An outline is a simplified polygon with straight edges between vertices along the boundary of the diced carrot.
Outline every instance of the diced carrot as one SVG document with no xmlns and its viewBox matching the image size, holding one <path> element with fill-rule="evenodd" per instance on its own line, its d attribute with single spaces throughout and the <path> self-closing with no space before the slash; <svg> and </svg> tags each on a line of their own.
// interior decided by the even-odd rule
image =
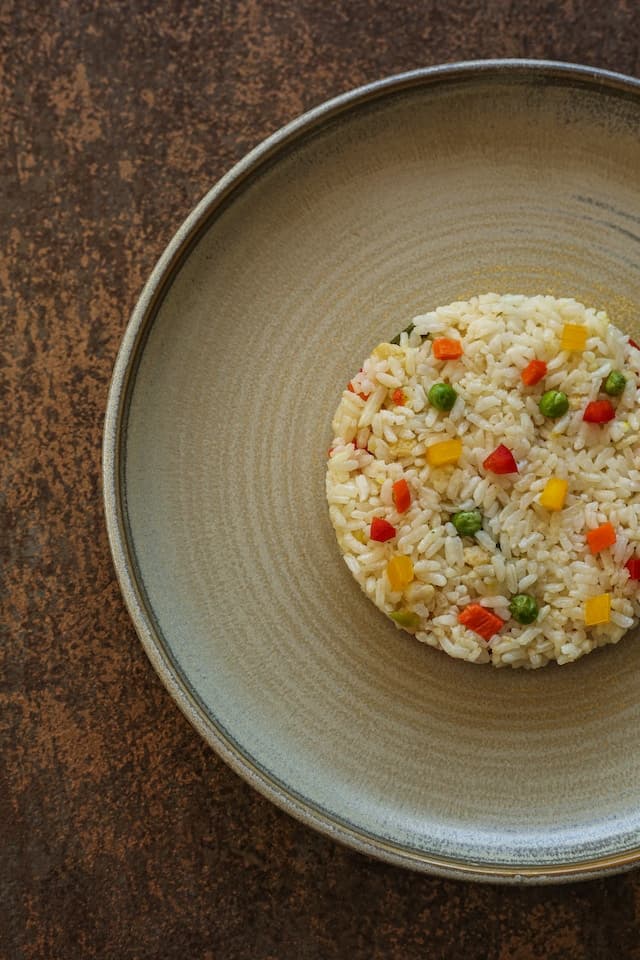
<svg viewBox="0 0 640 960">
<path fill-rule="evenodd" d="M 533 359 L 521 372 L 521 379 L 526 386 L 533 386 L 543 379 L 547 372 L 547 364 L 543 361 Z"/>
<path fill-rule="evenodd" d="M 370 526 L 370 539 L 379 542 L 385 542 L 396 536 L 396 531 L 395 527 L 383 518 L 374 517 Z"/>
<path fill-rule="evenodd" d="M 393 403 L 398 406 L 403 406 L 406 402 L 406 398 L 404 393 L 402 389 L 398 388 L 393 391 L 392 398 Z"/>
<path fill-rule="evenodd" d="M 476 603 L 471 603 L 458 615 L 458 622 L 476 633 L 488 642 L 502 627 L 505 621 L 489 610 Z"/>
<path fill-rule="evenodd" d="M 462 356 L 463 350 L 462 344 L 460 340 L 441 337 L 442 338 L 435 338 L 432 343 L 432 354 L 435 359 L 446 360 L 457 359 Z"/>
<path fill-rule="evenodd" d="M 362 392 L 358 392 L 357 395 L 365 402 L 371 394 L 366 394 Z M 348 382 L 347 388 L 351 393 L 356 393 L 356 392 L 351 382 Z"/>
<path fill-rule="evenodd" d="M 403 513 L 407 511 L 411 503 L 411 493 L 406 479 L 402 478 L 394 483 L 392 487 L 392 496 L 394 504 L 399 513 Z"/>
<path fill-rule="evenodd" d="M 587 532 L 586 537 L 591 553 L 595 554 L 615 544 L 616 540 L 616 533 L 614 528 L 611 523 L 607 522 L 598 527 Z"/>
</svg>

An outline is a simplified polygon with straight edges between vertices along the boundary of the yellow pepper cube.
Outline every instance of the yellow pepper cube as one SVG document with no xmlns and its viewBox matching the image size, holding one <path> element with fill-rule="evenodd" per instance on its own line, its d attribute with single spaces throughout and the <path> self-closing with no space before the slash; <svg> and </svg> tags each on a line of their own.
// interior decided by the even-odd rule
<svg viewBox="0 0 640 960">
<path fill-rule="evenodd" d="M 391 588 L 394 592 L 403 590 L 413 581 L 414 577 L 413 565 L 411 560 L 408 556 L 402 555 L 396 555 L 391 558 L 387 565 L 387 574 Z"/>
<path fill-rule="evenodd" d="M 388 342 L 382 342 L 373 350 L 372 355 L 374 357 L 378 360 L 382 360 L 387 359 L 391 356 L 400 356 L 404 355 L 404 351 L 402 347 Z"/>
<path fill-rule="evenodd" d="M 551 511 L 560 511 L 563 507 L 565 502 L 568 486 L 568 481 L 555 477 L 551 477 L 548 481 L 540 496 L 539 501 L 540 505 Z"/>
<path fill-rule="evenodd" d="M 566 323 L 563 328 L 561 340 L 561 344 L 562 350 L 571 351 L 584 351 L 586 345 L 587 335 L 587 331 L 584 325 L 578 324 Z"/>
<path fill-rule="evenodd" d="M 426 447 L 426 455 L 429 465 L 436 467 L 456 463 L 460 457 L 462 452 L 462 441 L 458 438 L 448 440 L 439 442 Z"/>
<path fill-rule="evenodd" d="M 610 594 L 606 593 L 586 599 L 584 613 L 585 625 L 588 626 L 603 624 L 610 622 Z"/>
</svg>

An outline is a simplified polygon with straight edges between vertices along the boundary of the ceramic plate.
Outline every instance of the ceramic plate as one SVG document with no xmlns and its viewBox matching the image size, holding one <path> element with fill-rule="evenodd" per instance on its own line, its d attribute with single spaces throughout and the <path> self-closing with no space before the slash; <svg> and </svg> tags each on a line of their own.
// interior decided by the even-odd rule
<svg viewBox="0 0 640 960">
<path fill-rule="evenodd" d="M 569 880 L 621 869 L 640 859 L 640 642 L 632 637 L 569 666 L 528 673 L 459 663 L 396 630 L 363 595 L 340 558 L 325 503 L 324 477 L 331 418 L 345 383 L 376 342 L 391 337 L 417 313 L 485 291 L 571 296 L 608 311 L 614 321 L 637 337 L 640 296 L 640 82 L 619 76 L 561 64 L 504 61 L 453 65 L 403 75 L 357 90 L 309 112 L 258 147 L 210 192 L 186 221 L 158 263 L 132 316 L 117 362 L 107 411 L 104 458 L 106 514 L 116 569 L 136 628 L 153 665 L 190 721 L 239 774 L 290 813 L 336 839 L 393 863 L 451 876 L 500 880 Z"/>
</svg>

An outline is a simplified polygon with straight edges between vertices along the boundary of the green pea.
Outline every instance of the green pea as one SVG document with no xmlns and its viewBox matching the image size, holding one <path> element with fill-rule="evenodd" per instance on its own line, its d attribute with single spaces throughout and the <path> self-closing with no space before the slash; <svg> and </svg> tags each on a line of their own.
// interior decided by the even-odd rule
<svg viewBox="0 0 640 960">
<path fill-rule="evenodd" d="M 539 408 L 541 413 L 545 416 L 554 419 L 561 417 L 569 410 L 569 403 L 567 395 L 561 391 L 549 390 L 544 393 L 539 402 Z"/>
<path fill-rule="evenodd" d="M 440 382 L 432 385 L 428 393 L 428 401 L 437 409 L 443 411 L 450 411 L 454 405 L 457 395 L 456 391 L 448 384 Z"/>
<path fill-rule="evenodd" d="M 479 510 L 472 510 L 470 511 L 460 511 L 453 515 L 452 522 L 455 527 L 457 532 L 462 536 L 474 536 L 482 527 L 482 516 Z"/>
<path fill-rule="evenodd" d="M 399 610 L 391 613 L 390 616 L 398 625 L 404 628 L 415 630 L 420 626 L 420 618 L 418 614 L 412 611 L 404 610 Z"/>
<path fill-rule="evenodd" d="M 534 622 L 538 615 L 539 609 L 537 602 L 533 597 L 527 594 L 518 594 L 512 597 L 509 607 L 510 613 L 516 621 L 522 624 L 529 624 Z"/>
<path fill-rule="evenodd" d="M 618 396 L 622 394 L 625 388 L 627 380 L 625 376 L 620 371 L 614 370 L 607 377 L 603 386 L 604 392 L 611 396 Z"/>
<path fill-rule="evenodd" d="M 411 322 L 404 330 L 399 333 L 390 341 L 392 344 L 399 345 L 402 333 L 406 333 L 410 335 L 414 329 L 415 325 Z"/>
</svg>

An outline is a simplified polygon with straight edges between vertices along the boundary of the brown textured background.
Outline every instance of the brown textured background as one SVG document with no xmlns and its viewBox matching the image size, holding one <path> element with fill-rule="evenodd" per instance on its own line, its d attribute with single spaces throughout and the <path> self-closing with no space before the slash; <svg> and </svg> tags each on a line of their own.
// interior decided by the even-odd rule
<svg viewBox="0 0 640 960">
<path fill-rule="evenodd" d="M 1 349 L 0 482 L 0 958 L 204 958 L 214 960 L 327 960 L 334 958 L 464 958 L 468 960 L 599 960 L 640 957 L 640 872 L 578 886 L 523 889 L 475 886 L 411 874 L 364 858 L 317 835 L 280 812 L 236 777 L 194 733 L 160 685 L 135 637 L 114 579 L 102 517 L 99 468 L 102 422 L 110 373 L 121 335 L 143 282 L 171 235 L 208 187 L 251 147 L 298 113 L 355 85 L 414 67 L 452 60 L 497 56 L 549 57 L 640 74 L 638 0 L 406 0 L 293 0 L 178 2 L 72 0 L 55 5 L 26 0 L 0 0 Z"/>
</svg>

